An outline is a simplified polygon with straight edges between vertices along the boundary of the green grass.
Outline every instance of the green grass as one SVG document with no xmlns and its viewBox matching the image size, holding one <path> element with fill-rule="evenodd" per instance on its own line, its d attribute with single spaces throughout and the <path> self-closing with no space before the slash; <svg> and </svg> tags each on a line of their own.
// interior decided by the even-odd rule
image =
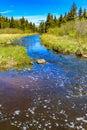
<svg viewBox="0 0 87 130">
<path fill-rule="evenodd" d="M 0 34 L 0 44 L 7 44 L 11 42 L 16 39 L 19 39 L 24 36 L 32 35 L 32 33 L 28 34 L 30 33 L 26 33 L 22 34 Z"/>
<path fill-rule="evenodd" d="M 27 65 L 32 64 L 32 59 L 28 57 L 27 52 L 26 54 L 26 49 L 23 47 L 16 45 L 15 45 L 11 43 L 12 41 L 12 40 L 21 38 L 22 37 L 28 35 L 32 35 L 30 34 L 1 34 L 0 37 L 0 70 L 7 70 L 11 68 L 18 68 L 16 67 L 20 68 L 20 66 L 23 67 Z"/>
<path fill-rule="evenodd" d="M 52 49 L 60 53 L 72 53 L 77 55 L 81 54 L 80 56 L 84 55 L 85 53 L 87 56 L 87 20 L 84 19 L 80 20 L 76 19 L 75 21 L 72 21 L 64 23 L 59 27 L 51 28 L 49 28 L 47 33 L 42 35 L 41 38 L 42 42 L 48 49 Z"/>
<path fill-rule="evenodd" d="M 60 53 L 65 53 L 63 54 L 68 53 L 70 53 L 75 54 L 79 49 L 81 52 L 82 53 L 86 53 L 87 55 L 87 45 L 84 41 L 83 43 L 83 39 L 79 38 L 78 39 L 78 40 L 74 38 L 67 35 L 59 36 L 54 35 L 50 34 L 42 34 L 44 35 L 40 35 L 42 36 L 40 37 L 42 41 L 42 45 L 43 44 L 49 49 L 54 49 L 52 50 L 56 51 Z"/>
<path fill-rule="evenodd" d="M 25 33 L 21 30 L 16 28 L 3 28 L 5 29 L 0 29 L 0 34 L 22 34 Z"/>
<path fill-rule="evenodd" d="M 11 46 L 4 46 L 6 47 L 2 46 L 0 48 L 0 69 L 9 69 L 14 67 L 14 68 L 21 65 L 22 67 L 27 64 L 32 64 L 32 59 L 31 59 L 27 56 L 25 48 L 17 45 L 15 46 L 9 45 Z"/>
</svg>

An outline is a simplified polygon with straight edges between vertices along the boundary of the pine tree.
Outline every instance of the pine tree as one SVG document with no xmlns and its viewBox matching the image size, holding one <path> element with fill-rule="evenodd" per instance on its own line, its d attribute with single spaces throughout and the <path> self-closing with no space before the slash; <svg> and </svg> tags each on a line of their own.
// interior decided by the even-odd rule
<svg viewBox="0 0 87 130">
<path fill-rule="evenodd" d="M 10 24 L 10 28 L 15 28 L 14 19 L 15 18 L 11 17 Z"/>
<path fill-rule="evenodd" d="M 58 21 L 58 26 L 60 27 L 63 22 L 63 15 L 61 14 Z"/>
<path fill-rule="evenodd" d="M 66 23 L 67 21 L 67 15 L 66 12 L 63 18 L 63 23 Z"/>
<path fill-rule="evenodd" d="M 58 21 L 55 15 L 54 18 L 54 25 L 57 26 L 58 26 Z"/>
<path fill-rule="evenodd" d="M 83 18 L 87 18 L 87 14 L 86 9 L 84 9 L 83 16 Z"/>
<path fill-rule="evenodd" d="M 73 4 L 70 11 L 67 16 L 67 20 L 70 21 L 71 20 L 75 20 L 75 19 L 77 15 L 76 11 L 77 9 L 76 4 L 74 2 Z"/>
<path fill-rule="evenodd" d="M 39 28 L 39 33 L 45 33 L 45 23 L 43 22 L 41 22 Z"/>
<path fill-rule="evenodd" d="M 32 28 L 33 33 L 35 33 L 36 30 L 34 22 Z"/>
<path fill-rule="evenodd" d="M 82 8 L 80 6 L 79 13 L 79 18 L 81 21 L 82 17 Z"/>
<path fill-rule="evenodd" d="M 0 13 L 0 30 L 2 27 L 2 15 Z"/>
<path fill-rule="evenodd" d="M 20 26 L 22 30 L 25 30 L 25 20 L 23 16 L 20 20 Z"/>
<path fill-rule="evenodd" d="M 49 12 L 47 18 L 47 19 L 45 23 L 45 27 L 46 31 L 47 32 L 50 27 L 54 27 L 54 21 L 53 17 Z"/>
<path fill-rule="evenodd" d="M 74 2 L 71 9 L 72 19 L 73 20 L 74 20 L 77 14 L 76 13 L 77 8 L 75 3 Z"/>
</svg>

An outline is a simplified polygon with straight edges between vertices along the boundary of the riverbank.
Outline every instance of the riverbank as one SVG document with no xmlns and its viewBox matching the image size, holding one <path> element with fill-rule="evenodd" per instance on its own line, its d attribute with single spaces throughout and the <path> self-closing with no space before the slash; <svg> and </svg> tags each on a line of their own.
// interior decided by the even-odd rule
<svg viewBox="0 0 87 130">
<path fill-rule="evenodd" d="M 29 64 L 33 64 L 32 61 L 32 59 L 31 58 L 27 56 L 26 49 L 24 47 L 20 46 L 17 44 L 13 44 L 12 41 L 16 39 L 19 39 L 24 36 L 31 35 L 33 34 L 1 34 L 0 37 L 0 70 L 7 70 L 13 68 L 18 68 L 16 67 L 20 66 L 24 67 L 22 66 Z"/>
<path fill-rule="evenodd" d="M 42 44 L 44 45 L 49 49 L 51 49 L 59 53 L 68 54 L 75 54 L 79 56 L 86 56 L 87 54 L 87 44 L 82 42 L 81 40 L 83 39 L 80 39 L 78 40 L 72 37 L 70 37 L 66 35 L 62 36 L 58 36 L 50 34 L 44 34 L 40 36 L 41 40 L 42 40 Z"/>
<path fill-rule="evenodd" d="M 33 35 L 32 33 L 28 34 L 29 33 L 25 33 L 23 34 L 0 34 L 0 44 L 8 44 L 12 43 L 13 40 L 19 39 L 24 36 L 26 36 L 30 35 L 28 36 Z"/>
</svg>

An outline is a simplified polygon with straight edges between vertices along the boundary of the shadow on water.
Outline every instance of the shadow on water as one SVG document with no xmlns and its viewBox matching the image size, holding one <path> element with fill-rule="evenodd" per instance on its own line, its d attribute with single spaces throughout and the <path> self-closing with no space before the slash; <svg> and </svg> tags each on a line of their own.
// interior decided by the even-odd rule
<svg viewBox="0 0 87 130">
<path fill-rule="evenodd" d="M 47 50 L 44 46 L 41 45 L 41 42 L 39 38 L 39 35 L 35 35 L 33 36 L 29 36 L 21 38 L 19 41 L 15 41 L 15 42 L 19 42 L 21 46 L 25 46 L 27 53 L 30 57 L 34 59 L 37 58 L 44 58 L 47 62 L 43 67 L 35 62 L 34 63 L 33 68 L 31 71 L 30 69 L 18 71 L 14 69 L 12 69 L 6 72 L 0 72 L 0 130 L 40 130 L 38 129 L 45 130 L 50 130 L 48 129 L 55 130 L 75 130 L 79 129 L 83 130 L 87 130 L 87 60 L 79 59 L 74 56 L 75 55 L 70 55 L 54 54 L 51 50 Z"/>
</svg>

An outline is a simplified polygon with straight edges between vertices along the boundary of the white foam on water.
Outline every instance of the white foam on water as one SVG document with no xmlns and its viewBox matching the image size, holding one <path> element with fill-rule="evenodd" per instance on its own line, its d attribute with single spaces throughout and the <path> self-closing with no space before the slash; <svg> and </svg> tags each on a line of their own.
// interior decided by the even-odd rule
<svg viewBox="0 0 87 130">
<path fill-rule="evenodd" d="M 13 115 L 19 115 L 20 114 L 20 110 L 16 110 Z"/>
</svg>

